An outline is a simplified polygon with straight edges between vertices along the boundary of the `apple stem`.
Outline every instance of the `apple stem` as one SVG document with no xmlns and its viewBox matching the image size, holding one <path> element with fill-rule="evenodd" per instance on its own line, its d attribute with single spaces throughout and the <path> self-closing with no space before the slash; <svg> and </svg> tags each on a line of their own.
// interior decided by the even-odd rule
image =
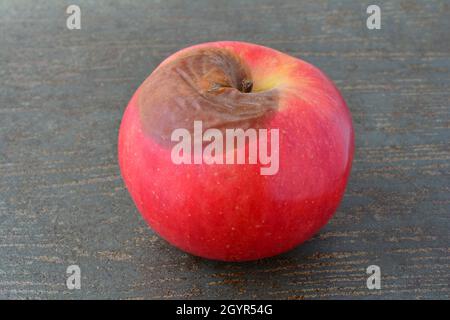
<svg viewBox="0 0 450 320">
<path fill-rule="evenodd" d="M 253 86 L 253 82 L 251 80 L 247 79 L 243 79 L 242 82 L 242 87 L 241 91 L 245 93 L 250 93 L 252 90 Z"/>
</svg>

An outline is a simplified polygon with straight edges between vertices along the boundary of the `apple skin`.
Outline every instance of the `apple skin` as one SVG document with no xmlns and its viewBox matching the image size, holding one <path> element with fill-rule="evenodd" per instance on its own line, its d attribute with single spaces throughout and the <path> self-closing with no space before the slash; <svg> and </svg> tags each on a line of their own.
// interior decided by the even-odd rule
<svg viewBox="0 0 450 320">
<path fill-rule="evenodd" d="M 268 176 L 261 175 L 259 165 L 176 165 L 171 160 L 171 149 L 161 145 L 152 137 L 144 132 L 137 104 L 141 88 L 137 90 L 126 108 L 120 127 L 118 149 L 120 169 L 126 185 L 138 209 L 150 226 L 163 238 L 175 246 L 191 254 L 210 259 L 228 261 L 247 261 L 273 256 L 291 249 L 313 236 L 332 216 L 342 199 L 350 172 L 354 149 L 354 135 L 350 113 L 343 98 L 333 83 L 317 68 L 303 61 L 266 47 L 248 43 L 226 41 L 201 44 L 184 49 L 167 58 L 158 68 L 193 50 L 200 48 L 223 48 L 240 57 L 251 71 L 256 91 L 277 87 L 281 93 L 277 112 L 265 123 L 266 129 L 278 128 L 280 133 L 279 148 L 279 170 L 276 175 Z"/>
</svg>

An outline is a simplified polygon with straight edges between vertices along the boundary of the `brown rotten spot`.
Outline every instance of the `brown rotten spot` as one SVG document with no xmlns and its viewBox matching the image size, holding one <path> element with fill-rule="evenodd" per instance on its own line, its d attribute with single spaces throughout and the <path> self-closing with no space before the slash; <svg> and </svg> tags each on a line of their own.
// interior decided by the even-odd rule
<svg viewBox="0 0 450 320">
<path fill-rule="evenodd" d="M 211 128 L 217 128 L 222 130 L 228 128 L 240 128 L 244 129 L 261 127 L 264 120 L 278 105 L 278 93 L 276 89 L 259 92 L 252 92 L 253 82 L 249 71 L 239 58 L 225 49 L 210 49 L 196 49 L 156 69 L 141 87 L 138 99 L 138 106 L 140 111 L 142 125 L 145 132 L 153 136 L 160 142 L 169 142 L 171 134 L 175 129 L 184 128 L 192 131 L 194 121 L 202 121 L 204 130 Z"/>
</svg>

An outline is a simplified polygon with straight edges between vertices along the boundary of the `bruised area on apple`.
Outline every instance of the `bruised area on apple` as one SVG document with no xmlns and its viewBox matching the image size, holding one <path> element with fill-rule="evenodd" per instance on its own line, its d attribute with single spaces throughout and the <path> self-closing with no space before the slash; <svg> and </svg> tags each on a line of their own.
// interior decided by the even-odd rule
<svg viewBox="0 0 450 320">
<path fill-rule="evenodd" d="M 139 88 L 130 101 L 124 114 L 119 134 L 119 163 L 125 183 L 139 211 L 154 230 L 173 245 L 192 254 L 212 259 L 231 261 L 252 260 L 272 256 L 286 251 L 307 240 L 330 219 L 342 199 L 350 172 L 354 146 L 351 117 L 344 100 L 332 82 L 317 68 L 303 61 L 266 47 L 240 42 L 217 42 L 203 44 L 184 49 L 166 59 Z M 279 129 L 279 170 L 276 175 L 264 176 L 260 174 L 259 165 L 177 165 L 171 162 L 170 134 L 173 129 L 184 127 L 191 130 L 194 120 L 201 120 L 210 128 L 262 127 L 268 129 Z"/>
<path fill-rule="evenodd" d="M 202 121 L 204 129 L 214 128 L 222 130 L 229 128 L 240 128 L 244 129 L 261 127 L 262 123 L 278 105 L 278 90 L 275 88 L 261 92 L 252 92 L 253 83 L 250 72 L 241 59 L 227 50 L 220 48 L 197 48 L 159 68 L 142 85 L 138 99 L 138 103 L 143 129 L 159 141 L 168 143 L 172 132 L 176 129 L 181 128 L 192 129 L 194 121 Z"/>
</svg>

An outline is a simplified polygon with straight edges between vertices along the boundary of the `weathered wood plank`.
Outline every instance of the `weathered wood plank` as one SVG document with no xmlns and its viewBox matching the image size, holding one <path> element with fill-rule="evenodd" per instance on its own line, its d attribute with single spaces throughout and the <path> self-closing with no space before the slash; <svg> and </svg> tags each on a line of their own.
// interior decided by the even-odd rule
<svg viewBox="0 0 450 320">
<path fill-rule="evenodd" d="M 130 1 L 78 1 L 82 10 L 82 31 L 68 31 L 65 26 L 65 4 L 58 1 L 0 1 L 0 298 L 112 298 L 135 299 L 158 298 L 278 298 L 282 299 L 381 298 L 449 298 L 449 246 L 450 72 L 449 1 L 384 1 L 382 5 L 382 30 L 370 31 L 365 26 L 365 5 L 358 1 L 285 1 L 281 4 L 270 1 Z M 302 246 L 279 257 L 251 263 L 233 264 L 207 261 L 187 255 L 169 246 L 149 229 L 138 214 L 123 185 L 116 160 L 117 132 L 124 107 L 136 88 L 159 62 L 171 53 L 190 44 L 215 40 L 242 40 L 270 46 L 310 61 L 328 73 L 342 91 L 353 114 L 356 133 L 356 154 L 352 175 L 344 201 L 334 218 L 319 234 Z M 67 291 L 65 270 L 69 264 L 78 264 L 82 271 L 82 290 Z M 382 290 L 372 292 L 366 288 L 366 267 L 372 264 L 380 265 L 382 272 Z"/>
</svg>

